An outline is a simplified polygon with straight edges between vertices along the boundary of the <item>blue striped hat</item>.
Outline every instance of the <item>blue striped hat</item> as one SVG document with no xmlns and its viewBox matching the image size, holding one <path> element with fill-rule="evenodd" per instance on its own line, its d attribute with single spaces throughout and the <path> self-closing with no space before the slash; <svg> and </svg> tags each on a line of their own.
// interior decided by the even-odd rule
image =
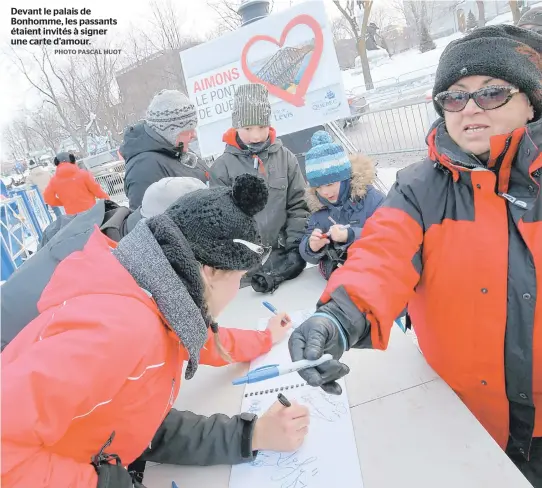
<svg viewBox="0 0 542 488">
<path fill-rule="evenodd" d="M 347 155 L 340 144 L 334 143 L 331 136 L 326 132 L 321 130 L 314 133 L 311 139 L 312 148 L 307 152 L 305 157 L 306 171 L 306 177 L 311 187 L 317 187 L 350 179 L 351 175 L 351 164 Z"/>
</svg>

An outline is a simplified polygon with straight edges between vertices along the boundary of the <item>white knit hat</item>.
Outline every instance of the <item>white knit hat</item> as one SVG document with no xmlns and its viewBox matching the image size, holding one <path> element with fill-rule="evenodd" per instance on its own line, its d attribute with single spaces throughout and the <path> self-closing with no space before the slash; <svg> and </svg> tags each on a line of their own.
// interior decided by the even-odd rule
<svg viewBox="0 0 542 488">
<path fill-rule="evenodd" d="M 181 197 L 196 190 L 208 188 L 206 184 L 196 178 L 190 177 L 166 177 L 154 183 L 148 187 L 143 197 L 140 212 L 142 217 L 149 218 L 161 214 Z"/>
</svg>

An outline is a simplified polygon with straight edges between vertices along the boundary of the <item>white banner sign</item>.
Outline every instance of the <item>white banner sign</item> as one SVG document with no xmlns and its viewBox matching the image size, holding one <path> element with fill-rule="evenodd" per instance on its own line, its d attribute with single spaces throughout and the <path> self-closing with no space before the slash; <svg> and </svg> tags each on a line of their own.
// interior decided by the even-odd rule
<svg viewBox="0 0 542 488">
<path fill-rule="evenodd" d="M 269 89 L 272 108 L 272 124 L 278 135 L 287 134 L 348 116 L 350 112 L 344 91 L 341 74 L 334 48 L 330 24 L 322 1 L 310 1 L 243 27 L 236 31 L 181 53 L 181 58 L 189 96 L 197 109 L 199 146 L 204 157 L 220 154 L 225 150 L 222 135 L 231 125 L 231 115 L 235 91 L 239 85 L 252 82 L 264 84 Z"/>
</svg>

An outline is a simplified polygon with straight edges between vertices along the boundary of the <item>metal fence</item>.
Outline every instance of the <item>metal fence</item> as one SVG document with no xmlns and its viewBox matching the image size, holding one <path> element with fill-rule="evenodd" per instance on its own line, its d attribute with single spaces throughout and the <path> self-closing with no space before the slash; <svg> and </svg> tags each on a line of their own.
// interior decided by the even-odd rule
<svg viewBox="0 0 542 488">
<path fill-rule="evenodd" d="M 102 188 L 109 196 L 111 200 L 119 204 L 127 204 L 127 198 L 124 191 L 125 163 L 121 162 L 108 170 L 108 174 L 100 174 L 94 177 Z"/>
<path fill-rule="evenodd" d="M 345 128 L 345 134 L 361 153 L 370 155 L 426 150 L 425 138 L 432 124 L 438 117 L 432 103 L 425 102 L 412 105 L 408 105 L 366 113 L 353 126 Z"/>
</svg>

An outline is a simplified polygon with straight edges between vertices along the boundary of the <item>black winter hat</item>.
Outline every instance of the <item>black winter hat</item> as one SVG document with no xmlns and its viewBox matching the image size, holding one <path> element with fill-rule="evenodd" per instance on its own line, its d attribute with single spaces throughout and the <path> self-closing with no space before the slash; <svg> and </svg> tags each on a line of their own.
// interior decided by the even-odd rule
<svg viewBox="0 0 542 488">
<path fill-rule="evenodd" d="M 59 166 L 57 165 L 64 162 L 69 162 L 73 164 L 76 162 L 75 156 L 71 153 L 67 152 L 60 152 L 55 156 L 54 161 L 55 166 Z"/>
<path fill-rule="evenodd" d="M 253 216 L 264 208 L 268 199 L 268 189 L 264 180 L 254 175 L 244 174 L 236 178 L 232 188 L 217 188 L 196 190 L 182 197 L 166 210 L 165 214 L 177 225 L 186 238 L 196 258 L 201 263 L 221 270 L 249 270 L 260 263 L 262 256 L 242 243 L 233 242 L 235 238 L 258 245 L 262 245 L 256 222 Z"/>
<path fill-rule="evenodd" d="M 438 94 L 447 90 L 455 83 L 465 77 L 478 75 L 494 77 L 508 82 L 515 86 L 527 95 L 534 108 L 536 120 L 542 113 L 542 88 L 541 77 L 542 62 L 541 58 L 542 46 L 542 36 L 531 31 L 508 25 L 498 25 L 480 28 L 458 40 L 451 42 L 442 53 L 437 70 L 433 90 L 433 98 Z M 444 111 L 434 102 L 436 111 L 442 116 Z"/>
</svg>

